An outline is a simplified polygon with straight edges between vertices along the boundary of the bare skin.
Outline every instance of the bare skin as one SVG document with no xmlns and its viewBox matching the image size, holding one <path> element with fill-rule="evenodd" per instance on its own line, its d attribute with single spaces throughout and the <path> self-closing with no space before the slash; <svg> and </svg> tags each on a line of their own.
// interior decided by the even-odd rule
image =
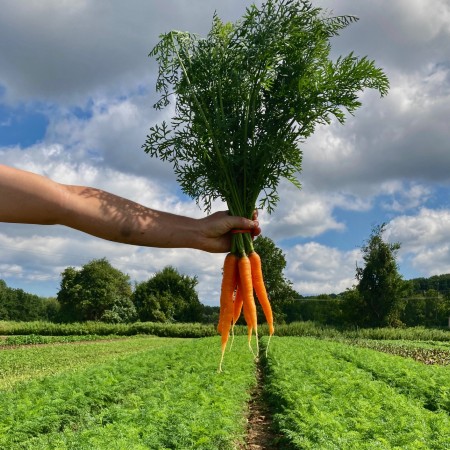
<svg viewBox="0 0 450 450">
<path fill-rule="evenodd" d="M 214 253 L 229 251 L 231 243 L 231 229 L 249 229 L 255 236 L 261 233 L 256 213 L 252 220 L 241 217 L 231 216 L 225 211 L 215 213 L 204 218 L 196 219 L 155 210 L 132 201 L 96 188 L 61 184 L 39 175 L 0 164 L 0 222 L 48 225 L 64 225 L 106 240 L 133 245 L 166 248 L 192 248 Z"/>
</svg>

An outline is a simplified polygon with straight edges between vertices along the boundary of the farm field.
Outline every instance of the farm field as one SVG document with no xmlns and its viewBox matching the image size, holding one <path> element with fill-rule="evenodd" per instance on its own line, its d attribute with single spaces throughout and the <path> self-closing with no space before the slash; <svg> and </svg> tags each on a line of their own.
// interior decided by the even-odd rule
<svg viewBox="0 0 450 450">
<path fill-rule="evenodd" d="M 172 338 L 160 338 L 138 337 L 112 341 L 112 342 L 103 341 L 87 343 L 83 340 L 75 341 L 73 345 L 23 346 L 16 348 L 10 348 L 6 347 L 0 351 L 0 389 L 10 388 L 19 382 L 43 377 L 49 375 L 55 375 L 61 372 L 76 371 L 123 357 L 129 356 L 136 353 L 145 352 L 163 347 L 176 345 L 187 340 Z"/>
<path fill-rule="evenodd" d="M 233 350 L 227 354 L 224 374 L 217 374 L 218 357 L 220 353 L 216 338 L 181 340 L 146 338 L 90 344 L 70 344 L 9 350 L 20 355 L 13 361 L 10 354 L 5 358 L 6 350 L 0 351 L 2 369 L 36 357 L 45 361 L 46 369 L 37 378 L 20 382 L 0 390 L 0 450 L 29 449 L 137 449 L 230 449 L 242 442 L 245 434 L 245 412 L 250 390 L 255 381 L 254 360 L 247 348 L 245 338 L 236 337 Z M 63 366 L 69 354 L 78 360 L 79 369 L 75 369 L 76 363 L 66 371 Z M 35 374 L 31 365 L 22 369 L 31 375 Z M 100 362 L 94 360 L 102 348 L 104 352 Z M 83 355 L 80 359 L 76 355 L 83 346 Z M 85 358 L 90 358 L 90 363 L 85 363 Z M 51 355 L 44 352 L 51 348 Z"/>
<path fill-rule="evenodd" d="M 337 342 L 300 337 L 273 338 L 266 366 L 266 389 L 274 414 L 274 422 L 289 448 L 304 449 L 450 449 L 450 369 L 444 366 L 428 366 L 408 358 L 382 353 L 372 349 L 360 348 Z"/>
<path fill-rule="evenodd" d="M 252 444 L 246 444 L 251 408 L 250 398 L 255 395 L 270 409 L 274 444 L 258 448 L 308 449 L 450 449 L 450 366 L 418 362 L 406 355 L 393 355 L 377 349 L 380 344 L 403 348 L 448 351 L 448 342 L 402 341 L 372 341 L 368 349 L 366 339 L 349 342 L 340 339 L 273 336 L 267 358 L 263 357 L 267 338 L 261 338 L 261 358 L 257 364 L 248 350 L 245 336 L 236 336 L 232 351 L 226 351 L 223 373 L 216 373 L 220 355 L 220 337 L 190 339 L 138 336 L 113 340 L 105 336 L 104 340 L 73 342 L 74 336 L 63 343 L 54 343 L 57 337 L 42 342 L 54 342 L 46 345 L 16 346 L 20 339 L 11 341 L 12 347 L 2 346 L 0 352 L 0 450 L 34 449 L 253 449 Z M 258 382 L 260 394 L 254 394 Z"/>
</svg>

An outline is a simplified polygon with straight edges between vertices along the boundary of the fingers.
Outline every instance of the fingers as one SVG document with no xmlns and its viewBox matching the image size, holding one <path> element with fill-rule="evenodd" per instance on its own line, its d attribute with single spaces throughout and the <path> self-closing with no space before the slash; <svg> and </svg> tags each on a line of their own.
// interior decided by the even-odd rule
<svg viewBox="0 0 450 450">
<path fill-rule="evenodd" d="M 242 217 L 234 216 L 229 216 L 229 225 L 231 230 L 233 229 L 250 230 L 254 236 L 258 236 L 261 232 L 261 228 L 257 219 L 257 214 L 253 216 L 253 220 L 247 219 Z"/>
<path fill-rule="evenodd" d="M 230 251 L 231 243 L 231 233 L 235 230 L 246 230 L 250 231 L 253 237 L 261 235 L 261 230 L 258 219 L 258 211 L 255 210 L 252 217 L 253 220 L 243 217 L 229 215 L 229 211 L 219 211 L 199 220 L 195 235 L 199 241 L 194 248 L 196 248 L 213 253 Z"/>
</svg>

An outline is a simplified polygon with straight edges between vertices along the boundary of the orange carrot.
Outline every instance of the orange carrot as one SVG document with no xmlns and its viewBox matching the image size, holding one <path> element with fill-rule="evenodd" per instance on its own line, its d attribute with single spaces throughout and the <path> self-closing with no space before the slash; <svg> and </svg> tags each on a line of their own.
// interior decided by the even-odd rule
<svg viewBox="0 0 450 450">
<path fill-rule="evenodd" d="M 220 313 L 218 329 L 221 334 L 221 346 L 222 354 L 219 366 L 219 372 L 222 372 L 222 364 L 231 326 L 233 319 L 233 297 L 236 286 L 238 270 L 238 257 L 230 252 L 225 258 L 223 270 L 223 274 L 221 290 L 220 305 Z"/>
<path fill-rule="evenodd" d="M 268 323 L 270 336 L 274 334 L 273 315 L 267 292 L 265 286 L 262 272 L 261 259 L 259 255 L 254 251 L 248 255 L 251 265 L 251 270 L 253 287 L 263 310 L 267 323 Z"/>
<path fill-rule="evenodd" d="M 251 350 L 251 340 L 252 330 L 256 331 L 255 332 L 256 337 L 257 355 L 259 347 L 257 329 L 257 318 L 256 307 L 253 295 L 253 288 L 251 270 L 251 266 L 249 258 L 246 255 L 239 258 L 238 264 L 239 274 L 239 281 L 238 290 L 240 290 L 243 298 L 243 302 L 244 316 L 247 323 L 248 331 L 249 346 Z"/>
<path fill-rule="evenodd" d="M 234 342 L 234 329 L 235 325 L 241 314 L 243 303 L 243 299 L 241 293 L 239 289 L 239 273 L 238 276 L 238 280 L 236 289 L 234 294 L 233 309 L 233 319 L 231 331 L 232 337 L 232 341 L 230 347 L 230 352 Z"/>
<path fill-rule="evenodd" d="M 237 256 L 230 253 L 225 257 L 222 276 L 222 280 L 220 301 L 219 322 L 218 320 L 217 330 L 220 335 L 222 332 L 222 325 L 225 308 L 225 303 L 229 302 L 229 296 L 232 295 L 232 302 L 234 297 L 233 296 L 237 283 L 238 272 L 237 265 Z M 229 289 L 234 290 L 230 293 Z M 230 267 L 234 265 L 236 267 Z M 234 287 L 231 285 L 234 284 Z"/>
<path fill-rule="evenodd" d="M 238 282 L 238 286 L 236 290 L 233 308 L 234 306 L 233 321 L 233 325 L 237 322 L 241 314 L 243 305 L 243 298 L 239 289 L 239 280 Z"/>
</svg>

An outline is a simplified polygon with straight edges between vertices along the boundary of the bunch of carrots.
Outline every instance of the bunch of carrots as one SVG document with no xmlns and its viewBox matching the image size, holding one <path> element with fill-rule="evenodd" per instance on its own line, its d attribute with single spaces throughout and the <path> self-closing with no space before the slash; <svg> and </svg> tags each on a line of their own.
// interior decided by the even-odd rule
<svg viewBox="0 0 450 450">
<path fill-rule="evenodd" d="M 256 336 L 256 356 L 259 352 L 257 322 L 257 313 L 254 295 L 255 292 L 263 311 L 269 327 L 269 339 L 274 334 L 273 315 L 272 310 L 264 282 L 262 270 L 261 259 L 257 252 L 253 250 L 247 254 L 239 255 L 235 253 L 231 252 L 226 255 L 224 262 L 220 301 L 220 310 L 219 321 L 217 329 L 221 336 L 221 349 L 222 353 L 218 371 L 221 372 L 225 351 L 230 334 L 230 330 L 234 330 L 234 326 L 241 315 L 242 311 L 247 325 L 248 335 L 248 343 L 249 347 L 252 352 L 251 341 L 253 330 Z"/>
</svg>

